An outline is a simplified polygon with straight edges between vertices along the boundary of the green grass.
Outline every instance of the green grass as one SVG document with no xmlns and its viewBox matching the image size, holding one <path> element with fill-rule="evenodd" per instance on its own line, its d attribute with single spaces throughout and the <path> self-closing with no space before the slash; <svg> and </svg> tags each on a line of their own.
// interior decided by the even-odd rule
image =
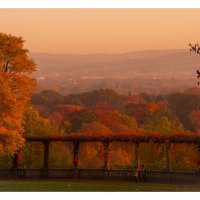
<svg viewBox="0 0 200 200">
<path fill-rule="evenodd" d="M 200 184 L 176 184 L 154 183 L 137 183 L 129 181 L 110 181 L 90 180 L 0 180 L 0 191 L 36 191 L 34 192 L 45 191 L 53 192 L 60 191 L 64 191 L 68 192 L 73 191 L 83 191 L 81 192 L 88 191 L 103 191 L 107 192 L 116 191 L 123 191 L 127 192 L 136 191 L 200 191 Z"/>
</svg>

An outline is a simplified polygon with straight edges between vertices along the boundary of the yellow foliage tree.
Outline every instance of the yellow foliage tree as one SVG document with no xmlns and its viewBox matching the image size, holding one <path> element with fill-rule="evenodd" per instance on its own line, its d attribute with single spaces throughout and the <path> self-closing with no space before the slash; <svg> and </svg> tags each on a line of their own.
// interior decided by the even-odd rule
<svg viewBox="0 0 200 200">
<path fill-rule="evenodd" d="M 28 50 L 24 48 L 24 40 L 20 37 L 15 37 L 10 34 L 0 33 L 0 153 L 3 154 L 8 153 L 12 155 L 20 148 L 23 146 L 24 140 L 22 136 L 23 129 L 22 125 L 23 119 L 24 108 L 28 101 L 31 93 L 35 87 L 35 83 L 34 79 L 30 77 L 31 72 L 36 71 L 36 66 L 32 59 L 28 58 Z"/>
</svg>

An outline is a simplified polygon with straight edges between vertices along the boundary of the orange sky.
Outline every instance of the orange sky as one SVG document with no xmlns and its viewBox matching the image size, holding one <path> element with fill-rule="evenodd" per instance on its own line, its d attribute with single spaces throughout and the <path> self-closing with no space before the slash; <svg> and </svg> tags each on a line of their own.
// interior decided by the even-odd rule
<svg viewBox="0 0 200 200">
<path fill-rule="evenodd" d="M 62 53 L 84 54 L 93 53 L 117 53 L 150 49 L 163 49 L 188 48 L 188 42 L 197 42 L 200 37 L 200 28 L 199 24 L 200 16 L 200 9 L 0 9 L 0 31 L 23 37 L 26 41 L 26 46 L 30 51 L 37 52 Z"/>
</svg>

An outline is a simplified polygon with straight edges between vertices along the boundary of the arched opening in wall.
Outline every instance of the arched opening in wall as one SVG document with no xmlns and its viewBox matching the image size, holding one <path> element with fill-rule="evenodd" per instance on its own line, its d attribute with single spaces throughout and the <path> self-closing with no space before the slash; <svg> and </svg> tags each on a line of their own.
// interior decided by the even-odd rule
<svg viewBox="0 0 200 200">
<path fill-rule="evenodd" d="M 193 144 L 171 144 L 171 170 L 174 171 L 197 171 L 198 165 L 198 150 L 197 145 Z"/>
<path fill-rule="evenodd" d="M 166 148 L 165 144 L 160 143 L 156 143 L 151 142 L 147 143 L 140 143 L 139 146 L 139 166 L 140 168 L 143 164 L 147 170 L 165 170 L 166 164 Z"/>
<path fill-rule="evenodd" d="M 43 168 L 44 150 L 44 146 L 42 142 L 26 142 L 24 147 L 21 151 L 22 156 L 22 160 L 23 161 L 19 162 L 19 168 L 32 169 L 41 169 Z"/>
<path fill-rule="evenodd" d="M 80 162 L 79 164 L 79 168 L 84 169 L 99 169 L 103 168 L 103 163 L 104 165 L 103 158 L 103 146 L 102 142 L 81 142 L 79 148 L 79 158 Z"/>
<path fill-rule="evenodd" d="M 71 142 L 50 142 L 49 149 L 49 169 L 69 169 L 73 167 L 73 143 Z"/>
<path fill-rule="evenodd" d="M 133 169 L 133 162 L 135 158 L 134 154 L 134 150 L 133 145 L 131 142 L 111 142 L 109 146 L 109 155 L 108 153 L 109 161 L 109 169 Z"/>
</svg>

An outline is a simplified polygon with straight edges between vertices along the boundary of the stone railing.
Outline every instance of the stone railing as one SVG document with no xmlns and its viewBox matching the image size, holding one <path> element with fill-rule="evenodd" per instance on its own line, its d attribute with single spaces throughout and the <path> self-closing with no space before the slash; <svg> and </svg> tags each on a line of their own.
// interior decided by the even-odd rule
<svg viewBox="0 0 200 200">
<path fill-rule="evenodd" d="M 91 169 L 77 169 L 75 172 L 74 169 L 47 169 L 49 170 L 41 169 L 22 169 L 12 170 L 4 169 L 0 169 L 0 178 L 57 178 L 61 179 L 62 178 L 67 178 L 90 179 L 101 179 L 122 180 L 126 180 L 135 181 L 134 172 L 135 171 L 129 170 L 113 170 Z M 172 172 L 168 173 L 164 171 L 153 170 L 149 171 L 147 170 L 146 174 L 145 181 L 150 182 L 180 182 L 178 183 L 187 182 L 199 182 L 200 180 L 200 175 L 199 173 L 191 172 Z M 140 175 L 138 181 L 143 183 L 143 179 Z"/>
</svg>

